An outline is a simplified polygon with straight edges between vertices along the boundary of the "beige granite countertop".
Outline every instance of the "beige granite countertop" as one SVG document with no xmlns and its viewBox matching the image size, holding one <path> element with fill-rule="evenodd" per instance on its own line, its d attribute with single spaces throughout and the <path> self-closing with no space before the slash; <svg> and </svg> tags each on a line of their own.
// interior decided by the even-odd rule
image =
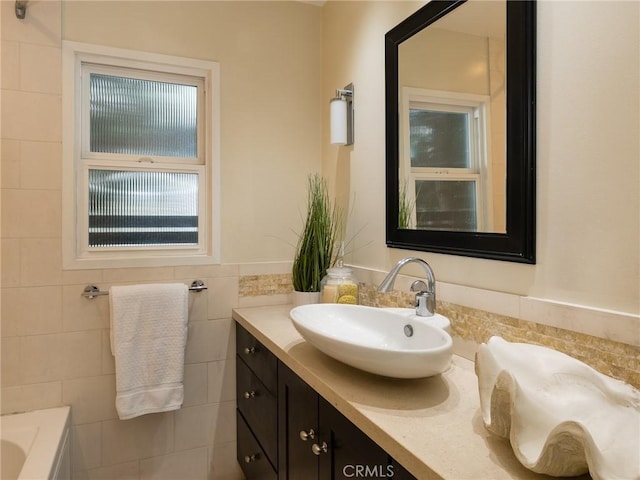
<svg viewBox="0 0 640 480">
<path fill-rule="evenodd" d="M 539 480 L 553 478 L 528 471 L 517 461 L 508 442 L 487 432 L 483 424 L 479 406 L 478 388 L 473 362 L 454 355 L 451 369 L 441 375 L 425 379 L 411 380 L 392 379 L 363 372 L 328 357 L 303 340 L 289 319 L 290 305 L 278 306 L 240 308 L 233 311 L 233 318 L 267 347 L 283 362 L 415 476 L 419 479 L 474 480 L 523 479 Z"/>
</svg>

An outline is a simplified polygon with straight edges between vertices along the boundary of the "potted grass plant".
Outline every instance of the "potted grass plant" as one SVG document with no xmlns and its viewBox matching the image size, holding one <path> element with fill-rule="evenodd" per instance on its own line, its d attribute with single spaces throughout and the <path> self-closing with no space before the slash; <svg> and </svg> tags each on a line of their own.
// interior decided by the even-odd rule
<svg viewBox="0 0 640 480">
<path fill-rule="evenodd" d="M 340 211 L 329 197 L 326 182 L 318 173 L 308 176 L 308 193 L 306 218 L 303 230 L 299 235 L 292 270 L 292 280 L 294 291 L 294 304 L 318 303 L 320 298 L 320 284 L 328 268 L 332 266 L 335 259 L 334 251 L 341 221 Z"/>
</svg>

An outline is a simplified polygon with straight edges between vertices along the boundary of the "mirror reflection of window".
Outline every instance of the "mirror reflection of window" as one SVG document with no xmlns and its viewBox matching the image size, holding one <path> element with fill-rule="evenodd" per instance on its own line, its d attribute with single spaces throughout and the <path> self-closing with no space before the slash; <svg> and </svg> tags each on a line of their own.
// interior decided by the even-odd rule
<svg viewBox="0 0 640 480">
<path fill-rule="evenodd" d="M 506 207 L 505 200 L 506 178 L 505 129 L 506 110 L 505 95 L 505 43 L 506 5 L 501 2 L 469 2 L 401 43 L 398 49 L 400 172 L 399 182 L 407 186 L 409 209 L 414 215 L 400 227 L 424 230 L 490 232 L 506 232 Z M 451 194 L 457 196 L 438 200 L 437 205 L 423 203 L 433 200 L 432 196 L 418 195 L 417 182 L 424 186 L 446 181 L 460 185 L 456 191 L 451 183 L 446 189 L 432 187 L 430 191 L 439 191 L 443 195 Z M 439 211 L 446 206 L 452 211 Z M 468 199 L 462 203 L 460 195 Z M 462 216 L 460 208 L 467 212 Z"/>
<path fill-rule="evenodd" d="M 491 162 L 488 147 L 488 130 L 489 100 L 486 96 L 427 90 L 407 87 L 403 89 L 401 123 L 405 124 L 402 153 L 401 179 L 409 185 L 407 202 L 411 205 L 412 217 L 407 224 L 418 229 L 457 231 L 486 231 L 492 228 Z"/>
<path fill-rule="evenodd" d="M 417 104 L 409 109 L 411 167 L 425 167 L 470 168 L 470 151 L 469 147 L 470 137 L 469 128 L 471 111 L 454 111 L 438 110 L 437 106 L 426 105 L 423 109 Z"/>
<path fill-rule="evenodd" d="M 422 229 L 460 231 L 476 231 L 478 219 L 477 215 L 476 188 L 477 182 L 470 180 L 416 180 L 415 185 L 416 207 L 416 228 Z"/>
</svg>

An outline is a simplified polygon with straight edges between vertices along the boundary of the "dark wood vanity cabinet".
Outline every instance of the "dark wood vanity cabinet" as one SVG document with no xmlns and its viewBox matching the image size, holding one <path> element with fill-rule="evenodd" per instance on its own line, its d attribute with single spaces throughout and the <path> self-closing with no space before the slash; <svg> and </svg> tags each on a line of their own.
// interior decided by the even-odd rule
<svg viewBox="0 0 640 480">
<path fill-rule="evenodd" d="M 277 446 L 278 442 L 277 429 L 277 358 L 242 327 L 236 326 L 236 358 L 237 432 L 237 459 L 247 479 L 277 480 Z"/>
<path fill-rule="evenodd" d="M 237 325 L 238 455 L 238 460 L 248 480 L 258 479 L 299 480 L 336 480 L 357 478 L 407 480 L 416 480 L 380 447 L 263 346 L 242 327 Z M 267 385 L 262 380 L 263 373 L 257 373 L 259 369 L 267 370 Z M 273 375 L 273 361 L 276 366 L 276 375 Z"/>
<path fill-rule="evenodd" d="M 318 456 L 312 452 L 312 446 L 318 440 L 318 423 L 319 395 L 287 367 L 280 362 L 279 369 L 278 396 L 279 458 L 279 480 L 307 479 L 312 480 L 317 480 L 319 475 Z"/>
<path fill-rule="evenodd" d="M 332 455 L 324 454 L 320 456 L 320 478 L 336 480 L 359 478 L 374 480 L 390 479 L 399 480 L 417 480 L 396 462 L 387 453 L 327 402 L 320 398 L 320 436 L 327 435 L 328 449 Z"/>
<path fill-rule="evenodd" d="M 283 364 L 279 362 L 278 372 L 279 480 L 337 480 L 357 478 L 408 480 L 416 479 L 390 457 L 387 453 L 292 371 Z"/>
</svg>

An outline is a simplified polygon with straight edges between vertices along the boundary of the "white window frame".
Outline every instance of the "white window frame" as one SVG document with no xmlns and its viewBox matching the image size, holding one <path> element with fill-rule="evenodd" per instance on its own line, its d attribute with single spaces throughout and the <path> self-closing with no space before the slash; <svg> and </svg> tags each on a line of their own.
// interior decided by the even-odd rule
<svg viewBox="0 0 640 480">
<path fill-rule="evenodd" d="M 476 186 L 476 215 L 477 231 L 491 231 L 493 223 L 493 200 L 490 194 L 492 181 L 490 153 L 491 149 L 490 114 L 490 96 L 425 89 L 413 87 L 401 87 L 399 117 L 402 136 L 400 143 L 400 181 L 408 181 L 407 192 L 409 204 L 416 206 L 413 210 L 413 225 L 416 224 L 417 209 L 415 191 L 415 185 L 417 180 L 430 180 L 447 181 L 462 180 L 474 182 Z M 470 123 L 469 127 L 471 146 L 470 144 L 471 168 L 417 167 L 411 167 L 410 134 L 410 109 L 415 107 L 436 111 L 469 113 Z"/>
<path fill-rule="evenodd" d="M 220 263 L 220 163 L 219 132 L 220 76 L 218 63 L 67 41 L 63 41 L 63 267 L 67 269 L 214 264 Z M 88 72 L 116 73 L 119 68 L 125 76 L 137 76 L 147 79 L 166 79 L 168 75 L 199 85 L 204 94 L 199 96 L 199 105 L 197 158 L 180 158 L 96 153 L 88 151 L 88 109 L 82 109 L 82 102 L 88 99 Z M 105 170 L 148 171 L 172 171 L 198 174 L 199 187 L 198 246 L 175 246 L 89 247 L 88 210 L 88 173 L 91 168 Z"/>
</svg>

